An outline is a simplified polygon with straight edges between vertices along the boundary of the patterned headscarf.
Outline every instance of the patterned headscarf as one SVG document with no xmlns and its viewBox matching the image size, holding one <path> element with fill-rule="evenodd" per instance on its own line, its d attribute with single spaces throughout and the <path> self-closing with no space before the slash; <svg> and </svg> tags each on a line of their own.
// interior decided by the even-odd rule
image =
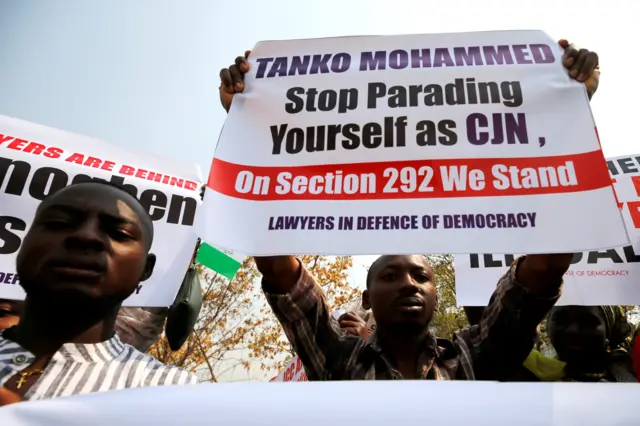
<svg viewBox="0 0 640 426">
<path fill-rule="evenodd" d="M 632 346 L 633 334 L 633 328 L 629 323 L 625 313 L 621 306 L 600 306 L 605 318 L 605 324 L 607 331 L 607 338 L 609 342 L 608 349 L 610 358 L 608 368 L 609 376 L 614 378 L 616 382 L 632 382 L 636 381 L 632 360 L 630 355 Z"/>
<path fill-rule="evenodd" d="M 631 348 L 631 341 L 633 337 L 633 328 L 629 323 L 621 306 L 599 306 L 604 316 L 607 335 L 609 342 L 609 347 L 611 351 L 623 351 L 628 352 Z"/>
</svg>

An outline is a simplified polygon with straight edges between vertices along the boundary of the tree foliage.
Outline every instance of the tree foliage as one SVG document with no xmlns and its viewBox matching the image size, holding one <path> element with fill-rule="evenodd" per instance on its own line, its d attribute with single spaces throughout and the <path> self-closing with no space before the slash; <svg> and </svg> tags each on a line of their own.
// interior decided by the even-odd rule
<svg viewBox="0 0 640 426">
<path fill-rule="evenodd" d="M 456 305 L 455 272 L 453 262 L 453 255 L 447 254 L 441 255 L 427 255 L 425 256 L 433 269 L 438 298 L 438 308 L 430 325 L 435 336 L 450 339 L 454 332 L 469 325 L 463 308 Z"/>
<path fill-rule="evenodd" d="M 360 294 L 360 290 L 349 285 L 348 280 L 348 272 L 352 265 L 352 258 L 348 256 L 331 258 L 324 256 L 312 255 L 314 256 L 304 256 L 300 258 L 322 287 L 329 310 L 333 310 L 357 298 Z M 268 306 L 264 305 L 260 308 L 259 315 L 270 320 L 263 323 L 261 332 L 254 335 L 253 339 L 248 344 L 250 359 L 259 363 L 261 368 L 265 370 L 269 369 L 282 370 L 293 357 L 293 351 L 282 330 Z"/>
<path fill-rule="evenodd" d="M 165 337 L 150 348 L 149 353 L 165 364 L 174 365 L 197 373 L 203 381 L 215 381 L 226 372 L 239 366 L 248 370 L 251 366 L 251 361 L 256 361 L 263 370 L 280 370 L 291 357 L 291 349 L 278 322 L 268 306 L 260 289 L 259 275 L 252 258 L 246 258 L 234 279 L 230 281 L 208 269 L 201 267 L 199 273 L 203 287 L 203 307 L 194 331 L 179 351 L 172 352 Z M 352 265 L 351 257 L 302 256 L 302 260 L 324 289 L 329 307 L 338 306 L 356 297 L 359 291 L 348 284 L 348 271 Z"/>
</svg>

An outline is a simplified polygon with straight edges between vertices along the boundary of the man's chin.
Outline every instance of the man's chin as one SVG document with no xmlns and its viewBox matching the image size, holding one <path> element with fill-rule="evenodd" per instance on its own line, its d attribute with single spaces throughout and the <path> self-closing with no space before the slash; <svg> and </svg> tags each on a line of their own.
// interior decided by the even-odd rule
<svg viewBox="0 0 640 426">
<path fill-rule="evenodd" d="M 427 326 L 429 322 L 424 314 L 417 316 L 399 315 L 393 322 L 396 327 L 419 330 Z"/>
<path fill-rule="evenodd" d="M 113 306 L 120 304 L 126 298 L 119 295 L 103 295 L 97 285 L 78 282 L 66 282 L 62 283 L 47 283 L 47 285 L 28 286 L 24 286 L 25 292 L 29 298 L 42 304 L 73 309 L 84 308 L 101 310 Z"/>
<path fill-rule="evenodd" d="M 48 283 L 45 285 L 39 285 L 32 288 L 25 288 L 25 291 L 29 297 L 40 299 L 45 297 L 52 298 L 56 300 L 63 299 L 73 299 L 77 298 L 84 299 L 100 298 L 100 293 L 98 288 L 92 284 L 77 282 L 70 282 L 53 283 Z"/>
</svg>

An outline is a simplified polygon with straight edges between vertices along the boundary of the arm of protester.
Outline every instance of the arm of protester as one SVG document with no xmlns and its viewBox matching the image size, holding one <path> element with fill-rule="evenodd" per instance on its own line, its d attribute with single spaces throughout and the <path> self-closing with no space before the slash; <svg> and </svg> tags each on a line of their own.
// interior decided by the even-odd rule
<svg viewBox="0 0 640 426">
<path fill-rule="evenodd" d="M 573 254 L 529 255 L 518 258 L 500 280 L 479 323 L 457 333 L 455 339 L 462 339 L 471 352 L 476 379 L 481 380 L 493 380 L 506 377 L 520 367 L 534 346 L 538 325 L 557 301 L 560 295 L 563 275 L 568 270 Z"/>
<path fill-rule="evenodd" d="M 346 334 L 330 313 L 321 288 L 299 259 L 289 256 L 278 256 L 276 257 L 259 257 L 255 258 L 258 269 L 263 275 L 262 288 L 273 311 L 282 326 L 287 337 L 303 364 L 309 380 L 329 380 L 335 368 L 341 368 L 341 361 L 360 340 Z"/>
<path fill-rule="evenodd" d="M 463 308 L 467 317 L 468 322 L 471 326 L 479 324 L 484 312 L 485 307 L 473 306 L 464 306 Z"/>
<path fill-rule="evenodd" d="M 0 407 L 19 402 L 23 401 L 22 400 L 22 398 L 17 394 L 4 387 L 0 387 Z"/>
<path fill-rule="evenodd" d="M 590 100 L 598 88 L 600 74 L 599 63 L 599 59 L 597 53 L 581 48 L 575 44 L 570 44 L 567 40 L 563 39 L 557 43 L 564 49 L 563 64 L 568 70 L 570 76 L 580 82 L 584 83 Z"/>
<path fill-rule="evenodd" d="M 346 333 L 360 338 L 364 340 L 368 340 L 369 336 L 369 332 L 367 327 L 367 323 L 360 316 L 353 312 L 347 312 L 339 317 L 338 320 L 341 329 L 345 331 Z"/>
<path fill-rule="evenodd" d="M 246 51 L 244 56 L 240 56 L 236 58 L 234 63 L 227 68 L 222 69 L 220 72 L 221 83 L 219 88 L 221 104 L 228 113 L 235 94 L 243 92 L 244 88 L 244 76 L 250 69 L 247 59 L 251 51 Z"/>
</svg>

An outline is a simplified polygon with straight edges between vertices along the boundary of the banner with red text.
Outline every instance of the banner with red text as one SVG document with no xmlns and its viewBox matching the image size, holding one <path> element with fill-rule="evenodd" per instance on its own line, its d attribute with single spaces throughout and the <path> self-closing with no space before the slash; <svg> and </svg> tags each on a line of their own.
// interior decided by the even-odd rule
<svg viewBox="0 0 640 426">
<path fill-rule="evenodd" d="M 596 249 L 629 243 L 616 203 L 583 85 L 571 79 L 562 64 L 562 49 L 542 31 L 501 31 L 426 35 L 376 36 L 259 42 L 248 58 L 251 68 L 245 78 L 245 92 L 235 96 L 213 160 L 204 203 L 196 223 L 204 239 L 251 255 L 308 254 L 362 255 L 383 253 L 556 252 Z"/>
<path fill-rule="evenodd" d="M 640 154 L 607 159 L 607 163 L 624 221 L 631 239 L 631 244 L 606 250 L 597 250 L 575 253 L 572 265 L 564 277 L 565 281 L 563 292 L 558 304 L 565 305 L 633 305 L 640 304 Z M 457 303 L 462 306 L 486 306 L 498 280 L 517 256 L 512 254 L 480 254 L 454 255 L 456 281 Z M 596 226 L 602 229 L 608 229 L 608 223 L 604 222 Z"/>
<path fill-rule="evenodd" d="M 74 183 L 97 179 L 105 180 L 122 186 L 137 197 L 150 213 L 154 227 L 154 239 L 151 251 L 157 258 L 153 274 L 149 280 L 140 283 L 135 294 L 124 302 L 129 306 L 171 306 L 187 269 L 198 239 L 193 227 L 196 210 L 201 203 L 200 193 L 204 180 L 197 166 L 183 165 L 173 160 L 164 159 L 145 153 L 138 153 L 98 140 L 11 118 L 0 116 L 0 298 L 22 299 L 24 295 L 16 270 L 16 255 L 33 219 L 37 207 L 42 199 L 52 192 Z"/>
</svg>

